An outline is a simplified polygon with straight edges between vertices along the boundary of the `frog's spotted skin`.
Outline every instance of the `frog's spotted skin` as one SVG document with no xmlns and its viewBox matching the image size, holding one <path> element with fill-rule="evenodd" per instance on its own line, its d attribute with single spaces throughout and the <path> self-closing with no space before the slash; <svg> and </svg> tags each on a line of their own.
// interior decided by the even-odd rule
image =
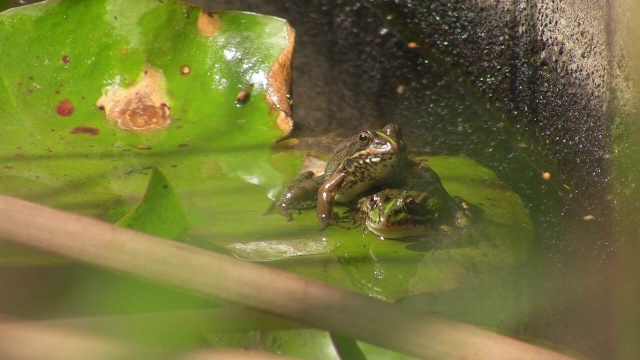
<svg viewBox="0 0 640 360">
<path fill-rule="evenodd" d="M 470 223 L 469 207 L 467 203 L 458 198 L 444 197 L 431 193 L 422 191 L 402 189 L 387 189 L 361 199 L 358 204 L 358 211 L 355 216 L 355 221 L 365 225 L 368 230 L 381 237 L 389 239 L 395 239 L 430 234 L 445 226 L 467 227 Z"/>
<path fill-rule="evenodd" d="M 316 213 L 323 229 L 339 220 L 333 209 L 334 202 L 348 203 L 385 189 L 404 189 L 417 190 L 428 193 L 432 199 L 443 202 L 447 206 L 452 208 L 459 206 L 444 189 L 437 174 L 427 165 L 408 158 L 407 149 L 398 125 L 390 124 L 379 130 L 363 130 L 359 134 L 344 140 L 338 145 L 334 154 L 327 164 L 323 175 L 316 176 L 310 172 L 303 173 L 290 183 L 281 197 L 272 207 L 278 209 L 288 220 L 292 219 L 291 212 L 297 212 L 301 209 L 316 206 Z"/>
<path fill-rule="evenodd" d="M 359 201 L 359 212 L 356 216 L 358 221 L 364 224 L 370 231 L 379 236 L 390 239 L 395 239 L 433 232 L 437 227 L 438 219 L 437 202 L 428 193 L 422 192 L 398 189 L 388 189 L 364 198 Z"/>
<path fill-rule="evenodd" d="M 408 160 L 406 146 L 402 140 L 399 128 L 393 124 L 389 124 L 379 131 L 364 130 L 359 134 L 357 143 L 352 143 L 346 157 L 341 161 L 330 161 L 331 164 L 340 163 L 334 173 L 328 176 L 318 191 L 317 216 L 321 223 L 323 229 L 336 220 L 333 210 L 333 202 L 348 202 L 367 193 L 377 187 L 404 181 L 404 171 Z M 342 155 L 335 154 L 334 158 L 341 159 Z"/>
<path fill-rule="evenodd" d="M 288 219 L 292 219 L 291 212 L 296 212 L 300 209 L 317 206 L 317 214 L 324 228 L 334 221 L 333 208 L 333 201 L 348 202 L 361 195 L 373 187 L 393 181 L 401 171 L 407 159 L 406 146 L 402 140 L 399 128 L 391 123 L 380 130 L 363 130 L 358 135 L 345 139 L 338 145 L 334 154 L 327 164 L 324 174 L 317 176 L 309 172 L 301 174 L 290 183 L 281 197 L 272 207 L 278 209 Z"/>
</svg>

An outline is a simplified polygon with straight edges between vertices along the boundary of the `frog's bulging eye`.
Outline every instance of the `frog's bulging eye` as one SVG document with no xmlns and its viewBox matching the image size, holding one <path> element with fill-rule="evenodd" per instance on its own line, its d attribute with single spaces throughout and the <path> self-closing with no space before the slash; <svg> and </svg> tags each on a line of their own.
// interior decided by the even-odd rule
<svg viewBox="0 0 640 360">
<path fill-rule="evenodd" d="M 375 207 L 376 204 L 378 200 L 377 196 L 371 196 L 369 199 L 369 204 L 371 207 Z"/>
<path fill-rule="evenodd" d="M 395 124 L 388 124 L 383 128 L 383 132 L 387 135 L 393 138 L 398 138 L 402 137 L 401 129 Z"/>
<path fill-rule="evenodd" d="M 372 137 L 370 133 L 365 131 L 364 131 L 360 133 L 358 139 L 360 144 L 364 146 L 367 146 L 371 140 Z"/>
<path fill-rule="evenodd" d="M 412 195 L 406 195 L 408 196 L 404 197 L 403 202 L 408 208 L 412 208 L 416 206 L 417 203 L 416 202 Z"/>
<path fill-rule="evenodd" d="M 382 193 L 378 193 L 370 197 L 369 202 L 369 203 L 371 207 L 375 207 L 379 202 L 385 202 L 386 198 L 386 195 Z"/>
</svg>

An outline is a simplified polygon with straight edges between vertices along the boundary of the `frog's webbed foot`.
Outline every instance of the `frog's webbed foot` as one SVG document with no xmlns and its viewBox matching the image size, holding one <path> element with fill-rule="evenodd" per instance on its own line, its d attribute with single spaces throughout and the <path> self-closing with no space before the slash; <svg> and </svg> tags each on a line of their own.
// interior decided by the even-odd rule
<svg viewBox="0 0 640 360">
<path fill-rule="evenodd" d="M 349 202 L 351 203 L 347 203 L 347 208 L 343 215 L 340 218 L 341 221 L 350 221 L 354 222 L 358 221 L 361 216 L 361 210 L 359 206 L 357 205 L 360 203 Z"/>
<path fill-rule="evenodd" d="M 482 209 L 469 203 L 460 197 L 458 196 L 453 196 L 453 200 L 458 204 L 458 210 L 455 215 L 455 224 L 462 228 L 468 228 L 481 214 L 483 212 Z"/>
<path fill-rule="evenodd" d="M 301 210 L 297 208 L 290 208 L 286 206 L 288 204 L 284 204 L 277 202 L 279 201 L 274 201 L 270 206 L 263 214 L 263 216 L 278 213 L 285 217 L 289 223 L 290 222 L 293 221 L 293 217 L 292 213 L 299 215 L 301 214 Z"/>
<path fill-rule="evenodd" d="M 344 229 L 349 230 L 363 226 L 363 223 L 358 215 L 357 209 L 349 208 L 346 213 L 341 216 L 336 212 L 334 212 L 334 217 L 335 221 L 333 225 Z"/>
<path fill-rule="evenodd" d="M 333 211 L 331 216 L 325 222 L 323 218 L 320 218 L 321 226 L 320 232 L 324 230 L 330 225 L 342 228 L 348 230 L 353 229 L 359 227 L 365 223 L 356 215 L 351 214 L 350 210 L 348 210 L 347 213 L 341 216 L 337 211 Z"/>
<path fill-rule="evenodd" d="M 281 210 L 281 214 L 286 217 L 287 221 L 289 222 L 293 221 L 293 219 L 292 212 L 298 215 L 302 214 L 301 213 L 300 209 L 293 209 L 289 210 L 289 209 L 282 208 Z"/>
</svg>

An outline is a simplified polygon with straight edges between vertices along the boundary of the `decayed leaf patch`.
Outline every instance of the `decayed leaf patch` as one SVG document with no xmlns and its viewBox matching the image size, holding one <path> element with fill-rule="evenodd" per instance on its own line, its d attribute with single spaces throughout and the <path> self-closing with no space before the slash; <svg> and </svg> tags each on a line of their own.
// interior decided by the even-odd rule
<svg viewBox="0 0 640 360">
<path fill-rule="evenodd" d="M 266 97 L 269 104 L 274 108 L 279 110 L 279 114 L 277 118 L 277 126 L 285 133 L 284 138 L 291 132 L 293 127 L 292 112 L 291 85 L 291 68 L 295 39 L 295 31 L 291 26 L 287 25 L 287 44 L 285 48 L 270 68 L 268 75 Z"/>
<path fill-rule="evenodd" d="M 218 33 L 220 26 L 220 17 L 217 13 L 213 12 L 207 12 L 201 11 L 198 17 L 197 26 L 198 30 L 202 35 L 212 37 L 210 36 L 214 36 Z"/>
<path fill-rule="evenodd" d="M 102 97 L 97 101 L 97 106 L 105 111 L 106 118 L 116 123 L 119 128 L 132 131 L 144 131 L 160 129 L 169 125 L 171 121 L 171 114 L 166 87 L 166 81 L 162 70 L 147 66 L 140 81 L 126 89 L 115 86 L 104 89 Z"/>
</svg>

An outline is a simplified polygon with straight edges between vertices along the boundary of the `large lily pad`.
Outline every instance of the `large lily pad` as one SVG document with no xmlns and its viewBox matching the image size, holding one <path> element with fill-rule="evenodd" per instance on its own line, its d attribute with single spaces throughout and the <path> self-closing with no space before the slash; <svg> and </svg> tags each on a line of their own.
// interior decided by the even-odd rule
<svg viewBox="0 0 640 360">
<path fill-rule="evenodd" d="M 265 192 L 273 192 L 282 182 L 282 175 L 268 165 L 271 157 L 270 145 L 282 132 L 275 123 L 288 101 L 281 93 L 287 89 L 287 65 L 291 54 L 293 33 L 283 20 L 261 15 L 233 12 L 210 14 L 176 1 L 142 1 L 138 2 L 95 0 L 86 2 L 54 1 L 9 10 L 0 15 L 0 37 L 3 44 L 0 54 L 0 79 L 0 115 L 4 137 L 1 147 L 0 186 L 3 191 L 39 202 L 114 221 L 129 211 L 144 191 L 150 170 L 154 166 L 162 169 L 185 203 L 187 212 L 196 225 L 209 223 L 216 212 L 228 212 L 224 206 L 212 208 L 211 198 L 222 200 L 220 194 L 234 194 L 224 189 L 242 182 L 268 204 Z M 250 84 L 253 88 L 250 98 L 241 104 L 236 103 L 237 95 Z M 123 95 L 122 91 L 136 86 L 137 92 Z M 117 109 L 128 101 L 130 108 Z M 120 119 L 107 118 L 122 115 Z"/>
<path fill-rule="evenodd" d="M 304 262 L 283 261 L 280 266 L 332 281 L 366 294 L 388 300 L 395 300 L 410 295 L 456 290 L 464 282 L 476 277 L 490 277 L 512 269 L 527 259 L 532 243 L 532 226 L 531 221 L 518 196 L 510 190 L 489 170 L 468 159 L 456 157 L 432 157 L 427 162 L 439 173 L 445 186 L 452 194 L 460 196 L 481 209 L 482 214 L 471 228 L 451 236 L 437 235 L 418 241 L 381 240 L 376 236 L 361 229 L 346 229 L 342 227 L 333 227 L 320 234 L 314 210 L 305 212 L 291 223 L 285 225 L 298 238 L 308 242 L 312 239 L 326 244 L 334 258 L 324 260 L 319 272 L 317 258 Z M 264 252 L 264 248 L 260 248 L 257 257 Z M 265 232 L 262 236 L 269 236 L 270 232 Z M 281 244 L 293 240 L 282 240 Z"/>
</svg>

